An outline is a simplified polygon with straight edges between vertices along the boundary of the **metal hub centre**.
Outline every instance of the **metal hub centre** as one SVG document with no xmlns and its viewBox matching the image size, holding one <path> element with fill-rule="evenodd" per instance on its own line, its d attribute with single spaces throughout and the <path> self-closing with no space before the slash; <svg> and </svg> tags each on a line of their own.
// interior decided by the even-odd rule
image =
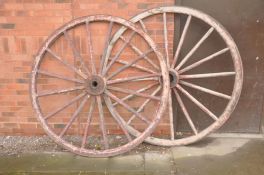
<svg viewBox="0 0 264 175">
<path fill-rule="evenodd" d="M 88 77 L 85 83 L 86 91 L 91 95 L 99 95 L 103 93 L 105 89 L 106 85 L 104 78 L 98 75 L 93 75 L 89 77 Z"/>
<path fill-rule="evenodd" d="M 178 85 L 179 80 L 179 76 L 177 72 L 173 69 L 170 69 L 169 72 L 170 86 L 171 88 L 176 87 L 177 83 Z"/>
</svg>

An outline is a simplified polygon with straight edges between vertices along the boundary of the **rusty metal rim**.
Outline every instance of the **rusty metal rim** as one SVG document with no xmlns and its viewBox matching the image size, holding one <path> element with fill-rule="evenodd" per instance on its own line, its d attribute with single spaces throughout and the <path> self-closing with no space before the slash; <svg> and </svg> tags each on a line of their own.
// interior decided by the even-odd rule
<svg viewBox="0 0 264 175">
<path fill-rule="evenodd" d="M 168 139 L 163 139 L 155 137 L 148 137 L 145 141 L 152 144 L 162 146 L 170 146 L 185 145 L 193 143 L 198 141 L 212 132 L 216 130 L 224 124 L 228 120 L 236 105 L 238 101 L 242 89 L 243 79 L 243 70 L 242 61 L 237 47 L 234 41 L 231 36 L 223 26 L 212 17 L 198 10 L 186 7 L 178 6 L 167 6 L 163 7 L 160 7 L 147 10 L 131 18 L 130 21 L 134 23 L 140 22 L 144 19 L 148 17 L 156 14 L 169 13 L 174 13 L 179 14 L 190 15 L 203 21 L 215 29 L 225 42 L 230 50 L 233 61 L 235 72 L 236 72 L 234 85 L 232 94 L 231 99 L 227 105 L 224 111 L 218 119 L 218 120 L 196 135 L 184 138 L 172 140 Z M 116 41 L 122 34 L 127 28 L 123 28 L 116 32 L 116 33 L 111 42 L 113 45 Z M 136 130 L 127 125 L 132 135 L 138 135 L 139 131 Z M 111 47 L 107 49 L 109 52 L 112 48 Z M 171 104 L 169 108 L 172 108 Z M 171 122 L 170 125 L 174 125 Z"/>
<path fill-rule="evenodd" d="M 107 157 L 117 155 L 126 152 L 135 147 L 139 144 L 144 141 L 144 139 L 150 135 L 158 124 L 159 121 L 164 112 L 166 107 L 169 88 L 168 71 L 167 71 L 165 62 L 157 48 L 155 44 L 149 36 L 142 31 L 137 28 L 134 24 L 128 21 L 121 18 L 111 16 L 103 15 L 92 15 L 94 16 L 81 17 L 69 22 L 58 29 L 51 35 L 47 38 L 43 45 L 40 49 L 35 59 L 34 65 L 32 69 L 31 86 L 31 92 L 32 104 L 37 114 L 38 119 L 45 131 L 55 142 L 70 151 L 83 156 L 102 157 Z M 130 142 L 122 146 L 116 148 L 103 150 L 103 151 L 85 149 L 81 149 L 73 145 L 62 139 L 51 130 L 44 119 L 38 102 L 37 95 L 36 85 L 37 71 L 39 68 L 43 56 L 49 46 L 57 37 L 61 35 L 62 32 L 75 26 L 87 22 L 87 21 L 91 22 L 96 21 L 111 21 L 129 28 L 137 33 L 145 39 L 149 45 L 153 50 L 157 56 L 159 63 L 163 80 L 162 92 L 161 94 L 160 105 L 157 111 L 155 118 L 145 131 L 136 138 Z M 110 108 L 112 115 L 119 115 L 112 105 L 109 103 L 106 104 Z"/>
</svg>

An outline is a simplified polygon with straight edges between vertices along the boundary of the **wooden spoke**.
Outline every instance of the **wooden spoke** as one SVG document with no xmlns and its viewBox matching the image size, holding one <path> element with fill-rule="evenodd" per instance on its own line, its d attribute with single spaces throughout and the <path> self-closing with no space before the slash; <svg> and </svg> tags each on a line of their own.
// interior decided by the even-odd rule
<svg viewBox="0 0 264 175">
<path fill-rule="evenodd" d="M 159 102 L 160 98 L 160 97 L 153 96 L 146 94 L 134 91 L 134 90 L 127 89 L 121 88 L 110 86 L 106 87 L 109 89 L 107 90 L 111 90 L 124 93 L 134 95 L 132 96 L 137 96 L 147 98 L 154 100 L 158 100 Z"/>
<path fill-rule="evenodd" d="M 139 20 L 139 22 L 141 26 L 141 28 L 142 28 L 144 32 L 148 34 L 147 28 L 146 27 L 143 21 L 141 20 Z"/>
<path fill-rule="evenodd" d="M 134 82 L 147 81 L 159 81 L 160 79 L 160 77 L 156 77 L 152 78 L 153 77 L 149 78 L 143 78 L 135 80 L 132 81 Z"/>
<path fill-rule="evenodd" d="M 100 127 L 102 132 L 104 144 L 105 149 L 108 149 L 109 147 L 108 139 L 107 138 L 104 118 L 102 103 L 101 96 L 96 96 L 96 99 L 98 107 L 100 120 Z"/>
<path fill-rule="evenodd" d="M 157 73 L 153 73 L 155 74 L 150 74 L 141 76 L 137 76 L 125 78 L 123 78 L 112 80 L 107 81 L 107 83 L 108 85 L 118 83 L 123 83 L 125 82 L 138 80 L 143 79 L 156 77 L 160 77 L 161 74 Z M 154 80 L 156 80 L 155 78 Z"/>
<path fill-rule="evenodd" d="M 209 94 L 223 98 L 229 100 L 231 99 L 231 96 L 218 92 L 211 90 L 197 85 L 191 84 L 193 83 L 186 82 L 181 80 L 180 83 L 191 88 L 196 89 Z"/>
<path fill-rule="evenodd" d="M 214 29 L 212 26 L 206 33 L 198 42 L 191 50 L 183 59 L 176 68 L 176 70 L 179 70 L 183 65 L 184 64 L 188 61 L 188 60 L 194 53 L 202 44 L 210 35 L 214 30 Z"/>
<path fill-rule="evenodd" d="M 69 122 L 67 124 L 63 129 L 59 135 L 59 137 L 63 137 L 67 131 L 76 119 L 83 108 L 85 104 L 90 96 L 88 94 L 82 101 L 81 103 L 71 117 Z"/>
<path fill-rule="evenodd" d="M 169 66 L 170 68 L 169 64 L 170 65 L 169 57 L 168 42 L 168 37 L 167 22 L 167 18 L 166 13 L 163 13 L 163 24 L 164 40 L 165 56 L 168 68 Z"/>
<path fill-rule="evenodd" d="M 171 140 L 174 140 L 175 139 L 174 128 L 173 116 L 172 101 L 172 95 L 170 90 L 169 93 L 168 106 L 169 110 L 168 108 L 169 112 L 170 127 L 170 132 Z"/>
<path fill-rule="evenodd" d="M 186 96 L 195 104 L 203 111 L 210 116 L 210 117 L 216 121 L 218 120 L 217 116 L 215 115 L 201 103 L 196 99 L 189 93 L 179 85 L 177 85 L 177 88 Z"/>
<path fill-rule="evenodd" d="M 111 113 L 113 117 L 116 121 L 126 136 L 128 140 L 128 141 L 132 141 L 132 139 L 129 133 L 126 128 L 125 123 L 125 121 L 121 118 L 123 117 L 120 117 L 118 113 L 114 112 L 113 108 L 109 108 L 111 107 L 108 108 Z M 105 94 L 107 94 L 103 96 L 106 103 L 111 104 L 111 102 L 109 98 L 107 98 L 108 95 L 111 99 L 111 97 L 112 96 L 113 98 L 117 99 L 117 97 L 116 97 L 108 91 L 107 90 Z M 110 97 L 109 94 L 110 95 L 112 95 Z"/>
<path fill-rule="evenodd" d="M 133 44 L 129 42 L 122 36 L 120 36 L 120 39 L 124 41 L 125 43 L 128 42 L 128 45 L 133 49 L 136 54 L 140 56 L 143 55 L 143 52 L 139 49 Z M 144 55 L 144 59 L 150 64 L 151 64 L 151 66 L 157 70 L 159 70 L 159 67 L 148 57 L 146 56 L 148 55 Z"/>
<path fill-rule="evenodd" d="M 187 120 L 191 128 L 195 134 L 196 136 L 198 133 L 198 132 L 188 112 L 183 102 L 176 89 L 174 87 L 173 90 L 176 96 L 176 98 L 185 117 Z"/>
<path fill-rule="evenodd" d="M 152 70 L 139 65 L 133 64 L 135 65 L 131 65 L 131 67 L 135 68 L 142 71 L 150 73 L 157 73 Z M 121 64 L 125 65 L 129 64 L 129 62 L 121 60 L 116 60 L 116 62 Z M 111 60 L 111 58 L 108 59 Z"/>
<path fill-rule="evenodd" d="M 108 60 L 108 56 L 106 59 L 107 48 L 110 42 L 111 36 L 113 25 L 113 21 L 111 21 L 109 25 L 108 30 L 105 41 L 105 45 L 104 50 L 102 57 L 101 64 L 99 72 L 100 73 L 102 74 L 102 72 L 105 68 L 107 64 Z"/>
<path fill-rule="evenodd" d="M 149 124 L 150 124 L 150 121 L 141 114 L 136 111 L 131 107 L 123 101 L 117 97 L 113 94 L 108 91 L 105 93 L 111 98 L 121 105 L 126 109 L 131 112 L 143 121 Z"/>
<path fill-rule="evenodd" d="M 92 39 L 91 37 L 91 33 L 89 21 L 86 21 L 85 29 L 86 29 L 88 43 L 87 45 L 90 55 L 91 66 L 92 74 L 96 74 L 95 62 L 94 60 L 93 45 Z"/>
<path fill-rule="evenodd" d="M 187 33 L 192 17 L 193 16 L 189 15 L 186 22 L 182 33 L 180 37 L 179 43 L 177 47 L 176 51 L 174 55 L 174 57 L 171 68 L 174 68 L 178 59 L 181 49 Z"/>
<path fill-rule="evenodd" d="M 65 93 L 78 90 L 81 90 L 85 88 L 84 86 L 78 86 L 76 87 L 70 88 L 57 90 L 45 91 L 37 94 L 38 97 L 46 96 L 51 95 Z"/>
<path fill-rule="evenodd" d="M 148 85 L 148 86 L 138 90 L 135 92 L 140 93 L 150 89 L 155 86 L 159 84 L 160 83 L 155 82 L 155 83 Z M 136 95 L 131 94 L 129 95 L 128 95 L 121 99 L 123 101 L 128 100 L 134 97 Z M 115 106 L 119 103 L 116 102 L 112 104 L 114 105 L 112 106 Z"/>
<path fill-rule="evenodd" d="M 221 72 L 219 73 L 211 73 L 201 74 L 185 75 L 180 75 L 180 79 L 189 79 L 204 78 L 210 78 L 219 77 L 232 76 L 236 74 L 236 72 Z"/>
<path fill-rule="evenodd" d="M 150 101 L 150 99 L 146 99 L 143 103 L 138 109 L 136 112 L 139 113 L 143 111 L 145 107 Z M 134 119 L 134 118 L 138 116 L 134 114 L 133 114 L 128 121 L 127 124 L 130 125 L 130 124 Z M 160 91 L 161 87 L 160 86 L 150 95 L 154 96 Z M 143 118 L 142 120 L 144 121 Z"/>
<path fill-rule="evenodd" d="M 88 132 L 91 122 L 95 105 L 95 97 L 90 100 L 92 100 L 90 106 L 88 114 L 86 123 L 85 127 L 84 136 L 83 136 L 81 148 L 84 148 L 87 140 Z"/>
<path fill-rule="evenodd" d="M 183 73 L 192 69 L 212 59 L 220 55 L 225 53 L 230 50 L 229 48 L 225 48 L 225 49 L 219 51 L 205 58 L 201 59 L 201 60 L 194 63 L 189 66 L 187 66 L 187 67 L 183 69 L 178 71 L 179 74 Z"/>
<path fill-rule="evenodd" d="M 67 41 L 72 49 L 75 60 L 76 59 L 78 58 L 81 63 L 81 65 L 84 69 L 89 76 L 90 74 L 90 73 L 84 62 L 84 61 L 81 55 L 77 50 L 77 48 L 76 48 L 74 43 L 72 39 L 69 35 L 66 30 L 63 32 L 63 33 Z"/>
<path fill-rule="evenodd" d="M 117 53 L 111 60 L 107 67 L 104 69 L 102 74 L 103 76 L 107 73 L 110 68 L 119 57 L 127 45 L 132 39 L 133 37 L 136 33 L 137 32 L 133 31 L 128 38 L 129 39 L 125 42 L 123 44 Z"/>
<path fill-rule="evenodd" d="M 54 58 L 62 63 L 67 67 L 76 73 L 80 76 L 85 79 L 87 78 L 87 74 L 86 76 L 85 74 L 80 71 L 82 70 L 78 70 L 66 61 L 64 60 L 56 54 L 51 50 L 48 48 L 45 50 L 54 57 L 52 58 Z"/>
<path fill-rule="evenodd" d="M 68 102 L 54 111 L 45 116 L 44 119 L 46 120 L 58 113 L 63 110 L 67 107 L 69 106 L 80 99 L 86 95 L 86 92 L 85 92 L 81 94 L 72 99 Z"/>
<path fill-rule="evenodd" d="M 116 71 L 107 77 L 107 80 L 110 79 L 126 69 L 130 67 L 136 63 L 150 53 L 153 52 L 153 49 L 151 49 L 147 51 L 140 56 L 129 63 L 121 67 Z"/>
<path fill-rule="evenodd" d="M 44 75 L 51 77 L 60 79 L 73 82 L 78 83 L 82 83 L 83 85 L 84 81 L 73 78 L 69 78 L 65 76 L 49 72 L 42 70 L 38 70 L 38 73 Z"/>
</svg>

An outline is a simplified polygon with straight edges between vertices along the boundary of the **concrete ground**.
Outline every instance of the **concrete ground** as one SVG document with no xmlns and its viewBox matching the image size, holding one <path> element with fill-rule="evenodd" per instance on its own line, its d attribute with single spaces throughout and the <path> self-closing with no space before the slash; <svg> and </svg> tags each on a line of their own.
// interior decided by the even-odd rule
<svg viewBox="0 0 264 175">
<path fill-rule="evenodd" d="M 182 147 L 146 149 L 143 151 L 132 151 L 124 155 L 108 158 L 88 158 L 79 156 L 65 152 L 44 152 L 24 153 L 12 155 L 2 155 L 0 158 L 0 174 L 84 174 L 99 175 L 103 174 L 116 175 L 150 175 L 154 174 L 161 175 L 167 175 L 171 174 L 176 175 L 260 175 L 264 174 L 264 139 L 234 138 L 215 138 L 209 137 L 200 142 L 189 146 L 182 146 Z"/>
</svg>

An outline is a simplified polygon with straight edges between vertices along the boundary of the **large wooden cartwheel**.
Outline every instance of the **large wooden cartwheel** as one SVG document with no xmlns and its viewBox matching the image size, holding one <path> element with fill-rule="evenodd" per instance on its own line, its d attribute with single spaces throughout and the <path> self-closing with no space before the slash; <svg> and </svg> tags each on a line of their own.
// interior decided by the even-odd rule
<svg viewBox="0 0 264 175">
<path fill-rule="evenodd" d="M 102 157 L 111 156 L 123 153 L 135 147 L 142 142 L 152 133 L 159 121 L 166 107 L 169 89 L 168 71 L 164 60 L 162 56 L 157 50 L 156 46 L 150 37 L 132 23 L 120 18 L 102 15 L 95 15 L 76 19 L 64 25 L 47 38 L 44 44 L 40 49 L 36 56 L 32 72 L 31 89 L 31 94 L 34 108 L 37 114 L 39 120 L 46 133 L 58 144 L 70 151 L 85 156 Z M 106 49 L 112 37 L 122 26 L 127 29 L 123 34 L 123 38 L 116 41 L 112 48 L 113 48 L 106 56 Z M 133 136 L 129 134 L 126 126 L 129 121 L 130 124 L 133 119 L 135 129 L 141 132 L 137 135 Z M 149 105 L 148 109 L 140 113 L 136 110 L 141 106 L 141 101 L 148 101 Z M 129 47 L 132 45 L 141 50 L 140 55 Z M 151 60 L 145 59 L 146 54 Z M 143 88 L 145 91 L 136 91 Z M 159 70 L 157 73 L 153 70 Z"/>
<path fill-rule="evenodd" d="M 164 49 L 164 56 L 166 60 L 170 78 L 170 94 L 168 110 L 169 126 L 170 137 L 164 138 L 156 135 L 146 139 L 146 142 L 157 145 L 166 146 L 184 145 L 196 142 L 217 129 L 227 121 L 234 109 L 238 101 L 241 92 L 243 76 L 243 71 L 241 59 L 237 47 L 229 33 L 225 30 L 223 26 L 213 18 L 206 14 L 197 10 L 185 7 L 170 6 L 172 7 L 160 7 L 148 10 L 135 16 L 130 20 L 152 37 L 154 41 L 158 40 L 157 44 Z M 224 44 L 219 44 L 219 50 L 211 50 L 209 55 L 204 55 L 198 59 L 195 54 L 210 37 L 212 35 L 219 38 L 217 39 Z M 196 39 L 188 49 L 184 48 L 185 39 L 194 38 L 189 36 L 188 32 L 192 25 L 192 21 L 196 25 L 202 25 L 206 30 L 198 36 L 196 34 Z M 179 23 L 175 23 L 174 17 L 178 17 L 186 20 L 185 24 L 183 27 L 174 51 L 172 48 L 173 43 L 174 25 L 177 29 Z M 127 30 L 123 28 L 116 33 L 111 42 L 108 52 L 110 53 L 112 49 L 111 47 L 118 39 L 123 38 L 122 34 Z M 186 124 L 190 129 L 185 132 L 181 132 L 177 129 L 181 128 L 184 131 L 181 127 L 175 128 L 176 122 L 185 120 Z M 173 109 L 179 109 L 182 114 L 177 121 L 173 121 Z M 129 125 L 126 126 L 133 135 L 140 135 L 139 131 Z M 218 87 L 226 87 L 231 84 L 230 91 L 226 90 L 226 94 L 217 90 Z M 190 113 L 189 110 L 194 111 L 193 108 L 197 108 L 204 114 L 198 116 L 197 112 Z M 217 111 L 217 114 L 210 110 L 204 103 L 206 103 Z M 171 97 L 176 99 L 177 103 L 173 106 Z M 141 111 L 146 107 L 144 102 L 138 111 Z M 198 123 L 193 121 L 202 117 Z M 192 93 L 196 89 L 196 98 Z M 221 61 L 222 58 L 223 62 L 214 63 L 214 61 Z M 219 99 L 221 107 L 217 107 Z M 208 95 L 204 101 L 203 95 Z M 183 49 L 187 50 L 186 53 L 182 53 Z M 214 98 L 211 103 L 207 100 Z M 199 34 L 199 30 L 192 31 Z M 216 89 L 206 88 L 211 86 Z M 220 70 L 220 68 L 226 68 L 226 70 Z M 185 105 L 184 100 L 189 104 Z M 202 67 L 207 64 L 207 68 Z M 209 46 L 206 50 L 210 50 Z M 227 78 L 227 83 L 224 82 Z"/>
</svg>

